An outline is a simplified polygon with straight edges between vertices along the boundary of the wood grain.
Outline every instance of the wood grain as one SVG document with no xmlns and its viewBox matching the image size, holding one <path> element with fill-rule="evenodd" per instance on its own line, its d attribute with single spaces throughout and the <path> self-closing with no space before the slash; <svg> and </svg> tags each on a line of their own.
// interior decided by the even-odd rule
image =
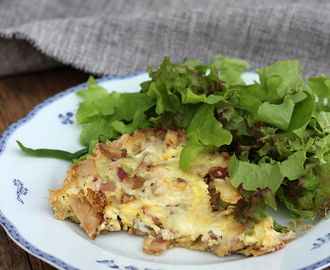
<svg viewBox="0 0 330 270">
<path fill-rule="evenodd" d="M 9 77 L 0 78 L 0 134 L 2 134 L 11 124 L 24 117 L 37 105 L 41 102 L 54 95 L 69 88 L 87 81 L 89 75 L 83 72 L 70 68 L 65 67 L 57 69 Z M 0 269 L 3 270 L 55 270 L 55 268 L 47 263 L 27 253 L 12 241 L 6 233 L 2 226 L 0 226 Z"/>
</svg>

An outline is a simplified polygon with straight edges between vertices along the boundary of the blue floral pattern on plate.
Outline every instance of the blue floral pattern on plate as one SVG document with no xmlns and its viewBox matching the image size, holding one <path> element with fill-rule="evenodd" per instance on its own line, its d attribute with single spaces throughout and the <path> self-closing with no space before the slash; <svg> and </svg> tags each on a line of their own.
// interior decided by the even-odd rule
<svg viewBox="0 0 330 270">
<path fill-rule="evenodd" d="M 23 204 L 24 204 L 24 203 L 20 196 L 22 195 L 26 195 L 28 191 L 28 189 L 24 187 L 23 188 L 23 184 L 20 180 L 14 179 L 13 182 L 16 187 L 17 185 L 17 190 L 16 192 L 17 196 L 17 200 Z"/>
<path fill-rule="evenodd" d="M 57 117 L 61 119 L 61 123 L 66 125 L 67 124 L 72 124 L 74 123 L 73 120 L 70 119 L 75 115 L 71 112 L 67 112 L 65 115 L 61 114 L 57 115 L 59 116 Z"/>
<path fill-rule="evenodd" d="M 72 118 L 74 117 L 78 109 L 76 109 L 75 110 L 65 113 L 64 116 L 61 112 L 58 116 L 58 118 L 60 118 L 62 124 L 67 125 L 67 124 L 71 125 L 75 123 L 74 122 Z M 80 103 L 78 103 L 77 106 L 77 108 L 79 107 Z"/>
<path fill-rule="evenodd" d="M 121 268 L 117 265 L 115 264 L 114 260 L 100 260 L 96 262 L 106 265 L 110 268 L 115 269 L 123 269 Z M 160 269 L 143 268 L 139 268 L 135 266 L 129 265 L 130 266 L 125 266 L 124 269 L 129 270 L 162 270 Z"/>
<path fill-rule="evenodd" d="M 318 238 L 317 241 L 318 241 L 317 243 L 313 243 L 313 248 L 311 250 L 317 249 L 321 247 L 323 245 L 329 242 L 330 242 L 330 233 L 327 234 L 323 237 Z"/>
</svg>

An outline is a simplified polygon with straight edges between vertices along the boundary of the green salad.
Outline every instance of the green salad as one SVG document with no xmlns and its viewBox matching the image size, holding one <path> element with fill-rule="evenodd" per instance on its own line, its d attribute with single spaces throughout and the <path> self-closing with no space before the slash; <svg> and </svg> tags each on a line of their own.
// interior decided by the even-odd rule
<svg viewBox="0 0 330 270">
<path fill-rule="evenodd" d="M 252 225 L 266 217 L 268 207 L 276 208 L 276 202 L 282 202 L 289 209 L 293 218 L 304 218 L 327 217 L 330 201 L 330 105 L 325 101 L 330 94 L 330 79 L 322 73 L 318 78 L 309 78 L 306 85 L 300 74 L 299 62 L 289 60 L 277 62 L 263 69 L 254 70 L 259 76 L 259 81 L 247 86 L 240 76 L 251 66 L 244 60 L 215 55 L 209 64 L 203 65 L 197 60 L 174 65 L 167 56 L 159 67 L 147 66 L 150 80 L 141 83 L 141 90 L 136 93 L 110 93 L 96 83 L 92 76 L 88 79 L 88 88 L 75 93 L 84 98 L 78 109 L 76 117 L 78 125 L 83 125 L 80 141 L 87 148 L 72 154 L 64 151 L 44 149 L 35 150 L 27 148 L 18 142 L 22 150 L 33 155 L 49 156 L 67 159 L 75 162 L 85 159 L 98 142 L 116 139 L 125 132 L 131 134 L 136 130 L 152 127 L 167 129 L 186 129 L 188 142 L 180 155 L 180 167 L 187 172 L 199 152 L 205 149 L 229 152 L 232 156 L 228 165 L 229 180 L 233 186 L 237 187 L 243 198 L 237 202 L 236 209 L 237 216 L 244 222 Z M 209 188 L 214 209 L 225 208 L 229 205 Z"/>
</svg>

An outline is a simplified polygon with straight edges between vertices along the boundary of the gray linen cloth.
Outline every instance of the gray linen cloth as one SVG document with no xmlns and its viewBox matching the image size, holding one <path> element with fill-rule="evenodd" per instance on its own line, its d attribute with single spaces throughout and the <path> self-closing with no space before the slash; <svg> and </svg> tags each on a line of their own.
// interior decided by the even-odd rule
<svg viewBox="0 0 330 270">
<path fill-rule="evenodd" d="M 248 60 L 253 68 L 262 68 L 278 60 L 291 59 L 298 59 L 305 78 L 323 73 L 330 75 L 330 1 L 319 1 L 229 0 L 225 1 L 213 0 L 206 1 L 194 0 L 131 0 L 83 0 L 0 0 L 0 76 L 40 70 L 65 65 L 71 66 L 99 76 L 114 75 L 121 75 L 144 69 L 150 64 L 159 65 L 165 56 L 169 56 L 173 63 L 181 63 L 185 56 L 189 61 L 198 58 L 204 63 L 208 63 L 214 54 L 221 54 L 227 57 L 236 57 Z"/>
</svg>

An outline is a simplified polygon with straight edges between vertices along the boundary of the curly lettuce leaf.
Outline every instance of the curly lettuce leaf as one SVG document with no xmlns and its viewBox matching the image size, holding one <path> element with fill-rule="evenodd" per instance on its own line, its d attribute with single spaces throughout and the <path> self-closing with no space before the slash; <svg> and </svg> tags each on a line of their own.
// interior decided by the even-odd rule
<svg viewBox="0 0 330 270">
<path fill-rule="evenodd" d="M 246 225 L 252 229 L 256 224 L 268 216 L 267 212 L 268 206 L 276 210 L 277 206 L 275 195 L 269 188 L 262 188 L 264 189 L 259 188 L 255 191 L 245 191 L 241 184 L 238 188 L 239 193 L 240 193 L 244 196 L 237 202 L 235 212 L 239 220 L 246 224 Z M 253 231 L 251 229 L 251 234 Z"/>
<path fill-rule="evenodd" d="M 242 188 L 249 191 L 257 190 L 258 189 L 269 188 L 272 192 L 276 192 L 282 183 L 283 179 L 283 175 L 281 171 L 281 167 L 279 163 L 272 164 L 268 163 L 263 163 L 259 165 L 243 161 L 238 160 L 234 154 L 230 160 L 228 164 L 229 180 L 234 187 L 239 187 L 242 183 Z"/>
<path fill-rule="evenodd" d="M 245 84 L 241 76 L 246 70 L 250 69 L 250 64 L 246 61 L 242 59 L 225 57 L 219 54 L 212 57 L 212 60 L 217 59 L 221 59 L 221 61 L 215 61 L 214 63 L 215 67 L 219 69 L 220 71 L 220 80 L 225 82 L 225 83 L 229 85 L 236 84 Z"/>
<path fill-rule="evenodd" d="M 286 131 L 288 128 L 290 124 L 291 118 L 294 108 L 294 103 L 291 99 L 287 99 L 289 100 L 285 100 L 282 104 L 271 104 L 267 102 L 262 103 L 259 107 L 258 110 L 257 114 L 253 121 L 258 122 L 263 122 L 280 129 Z"/>
<path fill-rule="evenodd" d="M 320 74 L 318 78 L 309 78 L 307 81 L 313 91 L 318 98 L 320 102 L 324 103 L 326 99 L 330 96 L 330 80 L 328 76 L 324 74 Z"/>
<path fill-rule="evenodd" d="M 85 98 L 87 100 L 93 101 L 102 99 L 108 96 L 108 91 L 104 88 L 97 84 L 95 80 L 92 76 L 90 76 L 87 82 L 87 89 L 82 89 L 76 92 L 76 94 L 81 96 Z"/>
<path fill-rule="evenodd" d="M 183 170 L 188 171 L 190 166 L 197 155 L 203 148 L 202 144 L 203 145 L 213 145 L 219 147 L 223 145 L 230 144 L 232 140 L 232 136 L 230 132 L 224 129 L 221 123 L 217 121 L 214 115 L 214 106 L 209 104 L 202 104 L 197 111 L 192 120 L 187 130 L 187 134 L 186 136 L 188 140 L 193 139 L 194 143 L 187 143 L 184 148 L 180 156 L 180 166 Z"/>
<path fill-rule="evenodd" d="M 302 91 L 310 92 L 309 87 L 305 83 L 300 75 L 301 71 L 299 68 L 299 61 L 295 60 L 294 61 L 288 60 L 277 62 L 263 69 L 257 69 L 256 71 L 259 75 L 261 85 L 263 89 L 262 94 L 260 97 L 261 100 L 266 100 L 271 103 L 279 104 L 285 96 L 299 90 L 300 87 Z"/>
<path fill-rule="evenodd" d="M 130 124 L 125 124 L 124 121 L 119 121 L 117 120 L 111 123 L 111 127 L 116 131 L 121 134 L 125 133 L 131 134 L 135 131 L 139 129 L 143 129 L 153 127 L 155 126 L 149 121 L 148 121 L 147 117 L 142 111 L 139 107 L 138 109 L 134 115 L 133 120 Z"/>
</svg>

